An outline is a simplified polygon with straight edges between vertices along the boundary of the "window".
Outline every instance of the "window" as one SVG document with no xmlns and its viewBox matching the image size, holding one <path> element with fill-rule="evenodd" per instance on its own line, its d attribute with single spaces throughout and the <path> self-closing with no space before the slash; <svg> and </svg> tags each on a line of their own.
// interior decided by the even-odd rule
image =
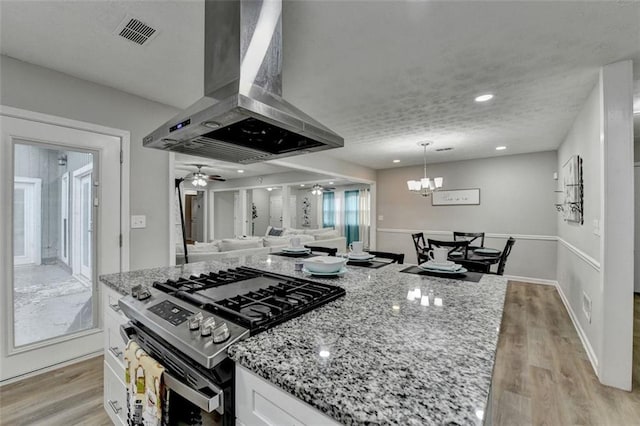
<svg viewBox="0 0 640 426">
<path fill-rule="evenodd" d="M 345 235 L 347 240 L 347 244 L 359 240 L 359 190 L 354 190 L 352 191 L 345 191 L 345 206 L 344 211 L 345 231 Z"/>
<path fill-rule="evenodd" d="M 324 192 L 323 195 L 323 227 L 335 227 L 335 201 L 333 192 Z"/>
</svg>

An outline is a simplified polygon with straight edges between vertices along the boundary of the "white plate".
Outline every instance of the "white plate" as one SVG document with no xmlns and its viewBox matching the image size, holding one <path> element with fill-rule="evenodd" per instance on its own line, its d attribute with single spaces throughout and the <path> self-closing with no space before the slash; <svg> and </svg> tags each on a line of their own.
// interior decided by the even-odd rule
<svg viewBox="0 0 640 426">
<path fill-rule="evenodd" d="M 285 247 L 281 249 L 284 252 L 297 253 L 308 252 L 312 251 L 308 248 L 302 247 Z"/>
<path fill-rule="evenodd" d="M 368 261 L 375 258 L 375 255 L 367 254 L 369 253 L 355 255 L 351 253 L 347 256 L 350 261 Z"/>
<path fill-rule="evenodd" d="M 459 257 L 463 256 L 463 253 L 454 251 L 454 252 L 449 253 L 449 256 L 452 257 Z"/>
<path fill-rule="evenodd" d="M 442 266 L 447 267 L 452 266 L 456 263 L 452 261 L 438 262 L 436 262 L 431 260 L 421 264 L 424 265 L 428 266 L 432 265 L 437 266 Z"/>
<path fill-rule="evenodd" d="M 419 266 L 418 267 L 418 268 L 424 271 L 449 275 L 457 275 L 462 274 L 468 272 L 467 268 L 461 267 L 460 269 L 453 271 L 438 269 L 427 268 Z"/>
<path fill-rule="evenodd" d="M 347 271 L 347 269 L 343 267 L 338 271 L 330 272 L 314 272 L 310 271 L 305 267 L 303 267 L 302 272 L 309 275 L 318 276 L 343 276 Z"/>
</svg>

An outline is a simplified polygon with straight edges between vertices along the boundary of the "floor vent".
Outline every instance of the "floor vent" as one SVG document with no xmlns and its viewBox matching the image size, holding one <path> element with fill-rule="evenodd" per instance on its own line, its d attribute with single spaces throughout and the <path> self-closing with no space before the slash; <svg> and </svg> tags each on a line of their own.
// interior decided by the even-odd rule
<svg viewBox="0 0 640 426">
<path fill-rule="evenodd" d="M 130 15 L 127 15 L 118 26 L 113 33 L 139 45 L 147 44 L 150 41 L 157 35 L 158 31 L 140 20 Z"/>
</svg>

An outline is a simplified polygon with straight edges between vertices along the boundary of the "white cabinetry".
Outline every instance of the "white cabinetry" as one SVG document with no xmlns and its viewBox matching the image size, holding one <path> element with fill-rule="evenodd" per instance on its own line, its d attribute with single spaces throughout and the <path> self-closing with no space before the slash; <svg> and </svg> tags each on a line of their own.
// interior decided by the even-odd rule
<svg viewBox="0 0 640 426">
<path fill-rule="evenodd" d="M 340 424 L 304 402 L 285 392 L 241 366 L 236 365 L 236 388 L 235 392 L 236 402 L 235 412 L 237 426 L 271 425 L 276 426 L 288 425 L 295 426 L 309 425 L 336 426 Z"/>
<path fill-rule="evenodd" d="M 115 425 L 126 425 L 126 389 L 124 381 L 124 374 L 125 370 L 124 361 L 124 354 L 125 344 L 121 336 L 119 330 L 121 325 L 127 322 L 127 318 L 122 313 L 118 305 L 118 301 L 123 295 L 102 284 L 103 296 L 104 330 L 105 342 L 104 365 L 104 407 L 107 413 Z"/>
</svg>

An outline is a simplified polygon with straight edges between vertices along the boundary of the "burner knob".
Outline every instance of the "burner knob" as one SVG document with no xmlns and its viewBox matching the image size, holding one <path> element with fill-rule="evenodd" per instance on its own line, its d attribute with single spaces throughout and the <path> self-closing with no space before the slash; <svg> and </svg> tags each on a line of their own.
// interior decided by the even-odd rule
<svg viewBox="0 0 640 426">
<path fill-rule="evenodd" d="M 215 327 L 215 320 L 213 317 L 209 317 L 203 320 L 200 331 L 201 336 L 205 337 L 211 335 L 214 327 Z"/>
<path fill-rule="evenodd" d="M 199 329 L 203 317 L 202 313 L 198 312 L 187 319 L 187 323 L 190 330 L 194 331 Z"/>
<path fill-rule="evenodd" d="M 213 342 L 216 343 L 221 343 L 227 340 L 230 336 L 228 327 L 226 323 L 222 323 L 217 327 L 213 330 Z"/>
</svg>

